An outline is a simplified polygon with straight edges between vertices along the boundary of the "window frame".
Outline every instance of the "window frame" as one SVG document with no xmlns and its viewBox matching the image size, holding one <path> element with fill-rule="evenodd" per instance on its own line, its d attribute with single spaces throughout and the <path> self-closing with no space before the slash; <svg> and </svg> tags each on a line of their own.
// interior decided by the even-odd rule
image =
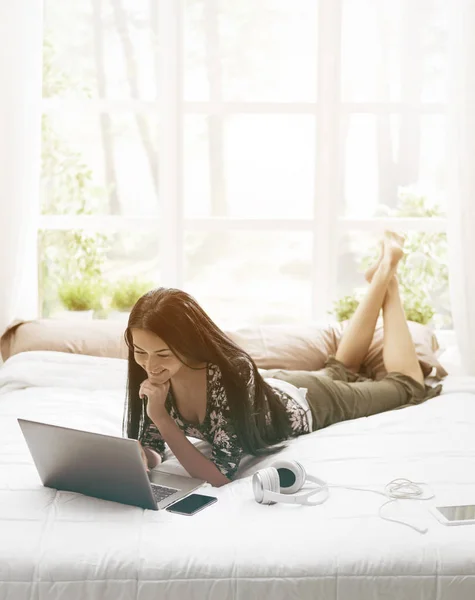
<svg viewBox="0 0 475 600">
<path fill-rule="evenodd" d="M 133 100 L 96 99 L 75 100 L 48 98 L 42 100 L 43 114 L 78 112 L 94 114 L 132 112 L 161 114 L 159 148 L 160 163 L 156 165 L 160 183 L 160 218 L 98 215 L 85 216 L 63 215 L 39 215 L 38 230 L 57 230 L 79 229 L 107 232 L 157 230 L 161 237 L 161 281 L 163 285 L 181 288 L 184 284 L 184 235 L 190 231 L 310 231 L 313 235 L 312 266 L 312 320 L 325 319 L 336 288 L 338 243 L 345 233 L 359 231 L 378 233 L 395 226 L 396 218 L 351 218 L 338 216 L 336 198 L 341 197 L 340 181 L 341 155 L 340 125 L 342 118 L 352 114 L 446 114 L 447 105 L 442 103 L 376 102 L 341 102 L 341 32 L 343 0 L 319 0 L 318 29 L 318 96 L 316 102 L 228 102 L 213 98 L 208 101 L 190 102 L 184 100 L 184 59 L 183 54 L 184 0 L 157 0 L 160 17 L 157 25 L 161 48 L 159 55 L 159 87 L 162 92 L 156 102 Z M 315 116 L 316 153 L 314 183 L 314 217 L 306 219 L 269 219 L 205 217 L 201 218 L 186 218 L 184 212 L 183 181 L 184 165 L 183 142 L 184 117 L 191 114 L 227 116 L 246 113 L 259 114 L 309 114 Z M 397 231 L 447 232 L 447 218 L 397 218 Z M 341 108 L 334 110 L 335 103 Z"/>
</svg>

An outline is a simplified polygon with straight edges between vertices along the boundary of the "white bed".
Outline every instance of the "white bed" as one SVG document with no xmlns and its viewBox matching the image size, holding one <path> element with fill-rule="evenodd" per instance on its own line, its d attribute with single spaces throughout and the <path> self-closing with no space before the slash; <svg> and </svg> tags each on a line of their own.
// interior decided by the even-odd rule
<svg viewBox="0 0 475 600">
<path fill-rule="evenodd" d="M 258 505 L 253 498 L 250 475 L 259 467 L 269 466 L 275 458 L 245 460 L 236 481 L 219 489 L 209 487 L 204 491 L 218 496 L 218 503 L 191 517 L 146 510 L 42 487 L 16 419 L 23 417 L 120 436 L 125 387 L 126 361 L 51 352 L 28 352 L 11 357 L 0 370 L 0 599 L 92 600 L 149 599 L 165 598 L 169 600 L 202 599 L 282 600 L 299 599 L 365 600 L 376 599 L 458 600 L 475 598 L 475 526 L 443 527 L 427 512 L 428 505 L 439 503 L 475 503 L 475 377 L 447 377 L 443 395 L 424 404 L 363 419 L 342 423 L 292 441 L 280 456 L 299 459 L 308 471 L 331 483 L 374 487 L 381 491 L 390 480 L 399 477 L 429 483 L 437 498 L 429 501 L 398 501 L 385 508 L 385 514 L 429 529 L 425 536 L 406 526 L 382 520 L 377 513 L 385 498 L 372 493 L 332 488 L 329 500 L 322 506 Z M 170 458 L 162 468 L 183 472 L 175 459 Z M 210 451 L 203 442 L 198 442 L 199 449 Z"/>
</svg>

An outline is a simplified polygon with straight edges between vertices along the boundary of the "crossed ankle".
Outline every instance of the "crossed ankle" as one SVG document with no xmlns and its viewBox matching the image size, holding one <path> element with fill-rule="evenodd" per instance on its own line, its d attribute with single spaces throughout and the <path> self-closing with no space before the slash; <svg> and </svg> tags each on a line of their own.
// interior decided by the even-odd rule
<svg viewBox="0 0 475 600">
<path fill-rule="evenodd" d="M 394 269 L 391 265 L 384 261 L 382 261 L 378 266 L 375 273 L 375 277 L 381 282 L 389 284 L 394 277 L 395 273 Z"/>
</svg>

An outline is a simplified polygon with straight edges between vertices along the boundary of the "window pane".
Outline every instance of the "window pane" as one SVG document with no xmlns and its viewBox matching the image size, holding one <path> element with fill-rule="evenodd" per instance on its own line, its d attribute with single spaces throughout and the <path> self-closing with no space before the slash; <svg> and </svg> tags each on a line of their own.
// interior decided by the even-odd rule
<svg viewBox="0 0 475 600">
<path fill-rule="evenodd" d="M 121 232 L 107 235 L 79 230 L 61 231 L 48 230 L 39 232 L 39 286 L 41 313 L 44 318 L 65 310 L 59 299 L 58 291 L 62 283 L 78 279 L 91 283 L 97 292 L 98 306 L 94 309 L 96 317 L 105 318 L 111 310 L 110 301 L 111 285 L 120 280 L 136 278 L 141 281 L 152 282 L 160 282 L 160 253 L 158 237 L 155 231 L 143 231 L 135 233 Z M 106 287 L 103 291 L 99 290 L 102 284 Z"/>
<path fill-rule="evenodd" d="M 191 101 L 208 100 L 259 101 L 310 101 L 316 98 L 317 64 L 317 24 L 318 4 L 317 0 L 242 0 L 185 0 L 185 99 Z"/>
<path fill-rule="evenodd" d="M 311 234 L 305 233 L 259 232 L 187 232 L 185 240 L 186 263 L 184 289 L 195 297 L 212 318 L 222 327 L 236 327 L 250 323 L 290 323 L 311 319 L 311 257 L 312 251 Z"/>
<path fill-rule="evenodd" d="M 438 0 L 343 0 L 342 45 L 342 92 L 344 101 L 369 101 L 444 102 L 447 98 L 448 21 L 446 0 Z"/>
<path fill-rule="evenodd" d="M 432 308 L 436 313 L 429 322 L 431 327 L 449 329 L 453 327 L 450 305 L 448 271 L 447 238 L 446 233 L 429 233 L 408 232 L 406 236 L 405 247 L 407 254 L 402 260 L 399 267 L 398 276 L 408 319 L 421 322 Z M 351 232 L 341 237 L 339 245 L 337 286 L 334 301 L 342 300 L 345 296 L 355 294 L 358 300 L 366 292 L 368 285 L 364 276 L 364 271 L 370 264 L 374 264 L 374 258 L 378 256 L 377 242 L 381 235 L 362 232 Z"/>
<path fill-rule="evenodd" d="M 314 117 L 305 115 L 237 115 L 225 119 L 217 117 L 188 116 L 185 121 L 185 206 L 186 216 L 216 216 L 270 218 L 312 217 L 313 211 L 313 202 L 315 155 L 315 132 Z"/>
<path fill-rule="evenodd" d="M 78 214 L 85 211 L 94 214 L 118 214 L 135 216 L 158 215 L 157 176 L 157 126 L 155 117 L 141 114 L 109 114 L 96 115 L 84 113 L 77 114 L 66 112 L 59 115 L 44 115 L 43 120 L 42 211 L 46 214 Z"/>
<path fill-rule="evenodd" d="M 108 97 L 120 99 L 133 99 L 152 100 L 157 96 L 157 37 L 156 16 L 158 3 L 147 0 L 45 0 L 44 97 Z"/>
<path fill-rule="evenodd" d="M 363 114 L 353 114 L 342 125 L 342 134 L 345 154 L 344 161 L 343 186 L 344 194 L 342 212 L 346 217 L 373 217 L 381 203 L 393 209 L 398 203 L 398 188 L 408 186 L 415 186 L 425 194 L 430 202 L 438 203 L 444 211 L 446 204 L 446 125 L 445 117 L 441 115 L 403 116 L 375 116 Z"/>
</svg>

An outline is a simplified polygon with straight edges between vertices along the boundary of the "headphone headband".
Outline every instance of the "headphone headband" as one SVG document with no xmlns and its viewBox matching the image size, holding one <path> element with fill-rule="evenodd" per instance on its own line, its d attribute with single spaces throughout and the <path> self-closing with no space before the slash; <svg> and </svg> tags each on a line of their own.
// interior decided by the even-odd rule
<svg viewBox="0 0 475 600">
<path fill-rule="evenodd" d="M 329 495 L 328 486 L 326 482 L 314 476 L 307 475 L 302 465 L 296 461 L 277 461 L 270 467 L 259 471 L 254 474 L 252 483 L 254 492 L 254 496 L 257 502 L 267 504 L 279 502 L 291 504 L 314 505 L 319 505 L 326 501 Z M 295 483 L 289 487 L 281 488 L 278 469 L 289 469 L 295 476 Z M 310 490 L 301 490 L 307 480 L 317 485 Z M 320 494 L 319 499 L 313 502 L 308 499 L 315 494 Z"/>
<path fill-rule="evenodd" d="M 271 501 L 275 502 L 292 504 L 313 505 L 317 505 L 321 504 L 327 500 L 329 493 L 328 488 L 325 484 L 325 487 L 314 489 L 300 493 L 298 493 L 291 495 L 283 494 L 267 490 L 263 490 L 263 500 Z M 306 500 L 311 496 L 318 493 L 323 493 L 323 497 L 318 500 L 313 502 Z"/>
<path fill-rule="evenodd" d="M 327 487 L 327 482 L 317 477 L 312 475 L 306 474 L 306 480 L 310 481 L 310 482 L 318 484 L 318 485 L 323 487 Z"/>
</svg>

